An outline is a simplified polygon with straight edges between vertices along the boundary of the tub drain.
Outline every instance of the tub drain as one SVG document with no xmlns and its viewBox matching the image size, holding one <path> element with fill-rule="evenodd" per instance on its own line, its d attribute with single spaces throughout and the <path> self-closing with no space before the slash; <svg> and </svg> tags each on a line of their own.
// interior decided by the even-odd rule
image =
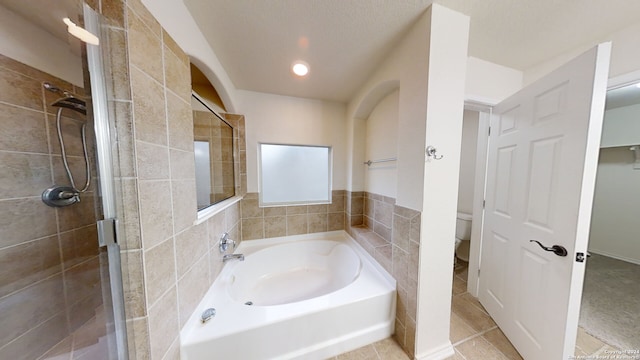
<svg viewBox="0 0 640 360">
<path fill-rule="evenodd" d="M 248 301 L 243 304 L 250 306 L 254 304 L 253 303 L 252 301 Z"/>
</svg>

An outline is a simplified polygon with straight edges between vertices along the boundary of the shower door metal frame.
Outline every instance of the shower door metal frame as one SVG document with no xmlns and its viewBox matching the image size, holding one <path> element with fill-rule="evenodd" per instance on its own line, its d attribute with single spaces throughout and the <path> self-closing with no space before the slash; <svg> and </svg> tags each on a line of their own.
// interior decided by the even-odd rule
<svg viewBox="0 0 640 360">
<path fill-rule="evenodd" d="M 126 321 L 120 252 L 120 247 L 116 240 L 116 228 L 117 216 L 111 140 L 111 132 L 107 102 L 107 91 L 103 61 L 102 46 L 96 46 L 87 44 L 86 49 L 91 88 L 91 94 L 96 142 L 96 148 L 97 166 L 99 178 L 99 192 L 102 198 L 103 215 L 104 219 L 98 221 L 99 247 L 106 247 L 108 256 L 109 274 L 113 311 L 117 358 L 123 360 L 128 360 Z M 88 31 L 99 36 L 103 40 L 100 22 L 100 15 L 83 2 L 83 11 L 85 26 Z"/>
</svg>

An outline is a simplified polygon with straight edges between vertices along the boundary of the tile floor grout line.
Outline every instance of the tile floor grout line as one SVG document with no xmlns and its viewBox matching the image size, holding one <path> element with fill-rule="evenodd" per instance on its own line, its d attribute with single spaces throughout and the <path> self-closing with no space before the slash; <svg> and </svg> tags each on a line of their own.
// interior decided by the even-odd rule
<svg viewBox="0 0 640 360">
<path fill-rule="evenodd" d="M 475 334 L 461 340 L 453 344 L 454 347 L 459 345 L 469 340 L 471 340 L 484 335 L 485 334 L 493 330 L 498 329 L 498 327 L 497 325 L 487 329 Z"/>
</svg>

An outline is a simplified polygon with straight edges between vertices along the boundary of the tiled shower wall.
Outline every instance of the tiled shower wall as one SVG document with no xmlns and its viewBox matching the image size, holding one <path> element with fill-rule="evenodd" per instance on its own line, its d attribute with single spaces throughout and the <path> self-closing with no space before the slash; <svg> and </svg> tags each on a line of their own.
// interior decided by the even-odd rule
<svg viewBox="0 0 640 360">
<path fill-rule="evenodd" d="M 191 91 L 189 58 L 170 37 L 139 0 L 103 0 L 93 5 L 109 18 L 108 39 L 111 80 L 108 85 L 110 110 L 117 123 L 117 140 L 114 154 L 119 164 L 117 171 L 118 205 L 122 220 L 120 226 L 124 290 L 130 357 L 137 359 L 179 359 L 179 332 L 222 268 L 221 256 L 215 246 L 221 233 L 229 232 L 232 238 L 240 240 L 240 205 L 236 203 L 196 226 L 196 199 L 193 142 L 193 120 L 190 103 Z M 244 117 L 227 114 L 227 120 L 234 126 L 237 192 L 241 193 L 246 186 L 244 135 Z"/>
<path fill-rule="evenodd" d="M 347 232 L 396 279 L 398 294 L 396 312 L 395 337 L 404 350 L 413 357 L 415 349 L 415 329 L 417 305 L 417 295 L 420 228 L 420 212 L 410 209 L 395 205 L 395 199 L 367 192 L 346 192 L 346 200 Z"/>
<path fill-rule="evenodd" d="M 343 230 L 345 221 L 345 190 L 337 190 L 332 192 L 332 204 L 314 205 L 282 206 L 268 207 L 263 208 L 259 207 L 258 193 L 247 193 L 241 202 L 242 232 L 242 240 L 258 239 L 339 230 Z"/>
<path fill-rule="evenodd" d="M 52 184 L 69 184 L 63 167 L 55 124 L 56 108 L 48 105 L 60 96 L 44 90 L 41 82 L 46 81 L 65 90 L 80 94 L 84 91 L 65 81 L 4 56 L 0 55 L 0 160 L 2 167 L 0 175 L 0 265 L 3 271 L 0 280 L 0 311 L 3 315 L 0 331 L 0 359 L 37 358 L 97 315 L 103 302 L 100 284 L 100 264 L 96 228 L 96 217 L 93 185 L 81 197 L 81 202 L 62 208 L 51 208 L 40 200 L 41 193 Z M 78 187 L 85 183 L 84 162 L 80 137 L 80 123 L 63 115 L 62 123 L 70 165 Z M 88 337 L 94 334 L 85 334 L 84 338 L 75 340 L 87 346 L 98 341 Z M 67 347 L 59 351 L 71 351 L 71 342 L 61 344 Z M 63 114 L 75 116 L 67 110 Z M 95 162 L 92 158 L 91 165 L 93 171 Z"/>
</svg>

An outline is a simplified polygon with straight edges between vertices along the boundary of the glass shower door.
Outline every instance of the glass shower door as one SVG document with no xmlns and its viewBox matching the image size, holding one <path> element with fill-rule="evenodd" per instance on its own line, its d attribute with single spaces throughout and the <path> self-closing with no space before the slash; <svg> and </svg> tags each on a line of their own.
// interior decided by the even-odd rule
<svg viewBox="0 0 640 360">
<path fill-rule="evenodd" d="M 107 95 L 98 86 L 100 75 L 92 61 L 99 61 L 99 48 L 84 44 L 70 35 L 62 18 L 66 17 L 77 24 L 93 21 L 99 30 L 98 16 L 74 1 L 7 0 L 0 2 L 0 20 L 3 40 L 0 44 L 0 122 L 3 126 L 0 136 L 0 275 L 0 359 L 127 359 L 119 253 L 119 246 L 108 237 L 114 230 L 115 211 L 110 211 L 114 190 L 108 186 L 110 161 L 103 153 L 111 140 L 99 121 L 100 101 L 105 101 Z M 51 206 L 42 201 L 42 193 L 50 188 L 63 188 L 54 196 L 67 206 Z"/>
</svg>

